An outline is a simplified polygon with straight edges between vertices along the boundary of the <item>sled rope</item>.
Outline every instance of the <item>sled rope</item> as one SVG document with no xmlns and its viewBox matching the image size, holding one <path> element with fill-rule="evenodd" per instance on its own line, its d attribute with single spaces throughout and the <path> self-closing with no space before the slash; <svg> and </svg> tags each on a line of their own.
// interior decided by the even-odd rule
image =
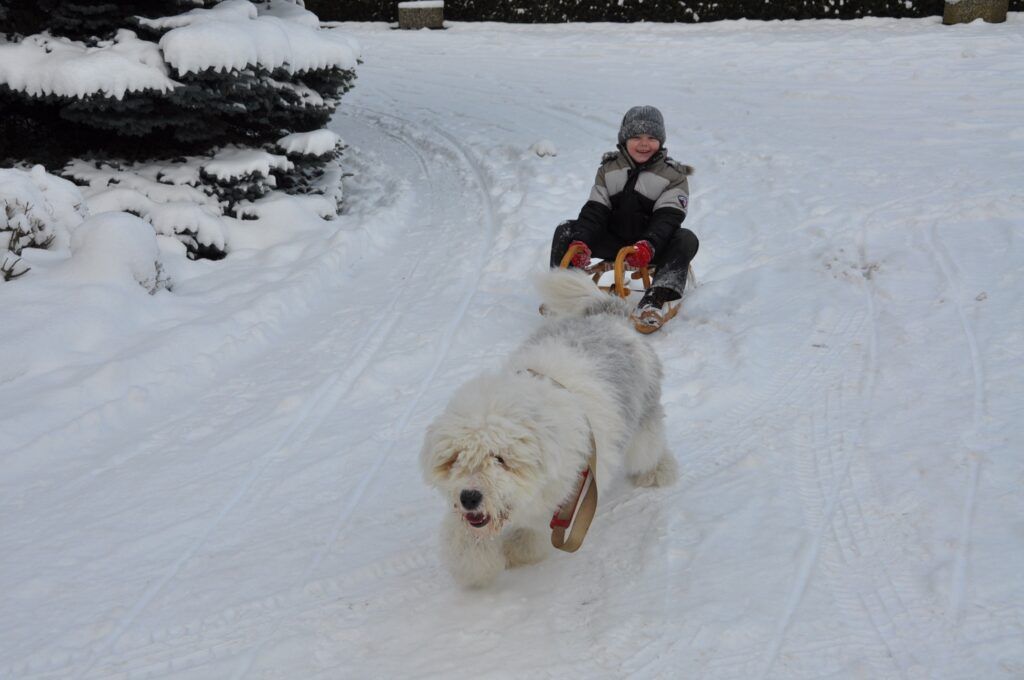
<svg viewBox="0 0 1024 680">
<path fill-rule="evenodd" d="M 554 515 L 550 523 L 552 545 L 557 549 L 572 553 L 579 549 L 588 531 L 596 511 L 598 496 L 596 476 L 596 441 L 590 419 L 584 414 L 589 429 L 591 450 L 587 467 L 581 471 L 579 486 L 574 500 L 561 506 Z M 563 390 L 570 391 L 566 386 L 550 377 L 527 367 L 527 372 L 536 377 L 544 378 Z"/>
</svg>

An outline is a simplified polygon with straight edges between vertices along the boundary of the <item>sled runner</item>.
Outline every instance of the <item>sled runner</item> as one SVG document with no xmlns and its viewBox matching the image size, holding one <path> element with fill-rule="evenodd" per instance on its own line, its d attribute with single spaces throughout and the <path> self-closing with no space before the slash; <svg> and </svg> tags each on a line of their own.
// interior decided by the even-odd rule
<svg viewBox="0 0 1024 680">
<path fill-rule="evenodd" d="M 637 268 L 629 266 L 625 259 L 637 249 L 630 244 L 619 250 L 614 262 L 603 260 L 581 270 L 591 275 L 595 284 L 602 290 L 626 299 L 634 292 L 644 293 L 651 285 L 651 280 L 655 267 L 649 266 Z M 637 331 L 646 335 L 656 331 L 677 314 L 681 305 L 681 301 L 665 302 L 665 310 L 649 309 L 634 312 L 630 317 Z M 561 268 L 567 268 L 576 254 L 582 250 L 582 246 L 571 246 L 563 257 L 560 264 Z M 602 286 L 599 281 L 607 271 L 614 271 L 614 283 L 610 286 Z M 643 289 L 638 290 L 630 287 L 629 282 L 642 279 Z M 630 281 L 626 280 L 626 272 L 630 272 Z M 687 275 L 692 278 L 692 266 Z"/>
</svg>

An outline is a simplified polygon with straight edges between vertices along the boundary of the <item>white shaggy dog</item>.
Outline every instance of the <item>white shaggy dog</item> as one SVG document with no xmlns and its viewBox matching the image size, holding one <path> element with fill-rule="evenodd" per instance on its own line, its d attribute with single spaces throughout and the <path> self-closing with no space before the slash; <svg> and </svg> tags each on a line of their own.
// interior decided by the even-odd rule
<svg viewBox="0 0 1024 680">
<path fill-rule="evenodd" d="M 553 270 L 538 279 L 547 314 L 544 324 L 512 355 L 498 373 L 479 377 L 460 387 L 442 414 L 428 428 L 420 457 L 426 480 L 444 494 L 448 506 L 442 526 L 442 557 L 458 583 L 468 587 L 487 586 L 503 569 L 540 561 L 550 549 L 549 521 L 561 505 L 574 498 L 591 454 L 591 433 L 596 443 L 597 480 L 600 493 L 612 475 L 623 470 L 640 486 L 664 486 L 676 480 L 677 466 L 665 443 L 661 402 L 661 364 L 654 352 L 628 321 L 631 304 L 599 291 L 585 274 L 569 270 Z"/>
</svg>

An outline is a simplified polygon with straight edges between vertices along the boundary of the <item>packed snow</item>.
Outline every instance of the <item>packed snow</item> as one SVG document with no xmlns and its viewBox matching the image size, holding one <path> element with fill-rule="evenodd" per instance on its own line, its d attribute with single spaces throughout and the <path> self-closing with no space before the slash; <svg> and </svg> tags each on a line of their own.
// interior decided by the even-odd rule
<svg viewBox="0 0 1024 680">
<path fill-rule="evenodd" d="M 933 19 L 655 25 L 553 25 L 449 24 L 446 31 L 394 31 L 386 24 L 343 24 L 364 48 L 358 81 L 329 127 L 348 144 L 344 154 L 346 210 L 328 222 L 316 210 L 325 197 L 271 197 L 254 205 L 259 220 L 222 219 L 232 250 L 222 262 L 187 261 L 176 240 L 147 231 L 147 219 L 102 210 L 102 169 L 81 192 L 38 171 L 0 176 L 0 198 L 16 184 L 71 237 L 48 250 L 25 248 L 28 274 L 0 285 L 0 425 L 3 466 L 0 476 L 0 677 L 9 678 L 787 678 L 1007 679 L 1024 677 L 1024 334 L 1024 96 L 1018 64 L 1024 16 L 1014 13 L 1005 24 L 945 26 Z M 668 434 L 684 476 L 675 487 L 649 491 L 618 482 L 604 495 L 583 549 L 506 573 L 486 591 L 459 590 L 435 552 L 444 502 L 425 487 L 416 463 L 423 431 L 461 382 L 495 366 L 541 322 L 529 275 L 544 268 L 553 227 L 578 213 L 625 109 L 651 103 L 665 112 L 669 155 L 696 167 L 687 224 L 701 239 L 696 278 L 676 319 L 648 339 L 663 357 Z M 174 176 L 144 175 L 133 189 L 160 203 L 188 200 L 188 170 Z"/>
</svg>

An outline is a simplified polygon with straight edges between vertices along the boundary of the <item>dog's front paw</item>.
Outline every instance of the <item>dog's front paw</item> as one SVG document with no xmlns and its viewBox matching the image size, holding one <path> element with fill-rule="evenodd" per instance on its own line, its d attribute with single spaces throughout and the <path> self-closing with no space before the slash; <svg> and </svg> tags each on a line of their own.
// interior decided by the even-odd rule
<svg viewBox="0 0 1024 680">
<path fill-rule="evenodd" d="M 633 477 L 634 484 L 639 487 L 662 487 L 672 485 L 678 478 L 678 465 L 674 457 L 671 453 L 666 452 L 659 460 L 655 467 L 650 470 L 638 474 Z"/>
<path fill-rule="evenodd" d="M 503 540 L 503 550 L 507 567 L 512 568 L 535 563 L 541 561 L 546 555 L 547 545 L 539 533 L 529 529 L 520 528 L 512 530 Z"/>
<path fill-rule="evenodd" d="M 442 529 L 442 559 L 459 586 L 470 588 L 482 588 L 492 583 L 505 567 L 505 558 L 499 540 L 486 537 L 482 538 L 467 530 L 461 518 L 450 515 L 445 519 Z"/>
</svg>

